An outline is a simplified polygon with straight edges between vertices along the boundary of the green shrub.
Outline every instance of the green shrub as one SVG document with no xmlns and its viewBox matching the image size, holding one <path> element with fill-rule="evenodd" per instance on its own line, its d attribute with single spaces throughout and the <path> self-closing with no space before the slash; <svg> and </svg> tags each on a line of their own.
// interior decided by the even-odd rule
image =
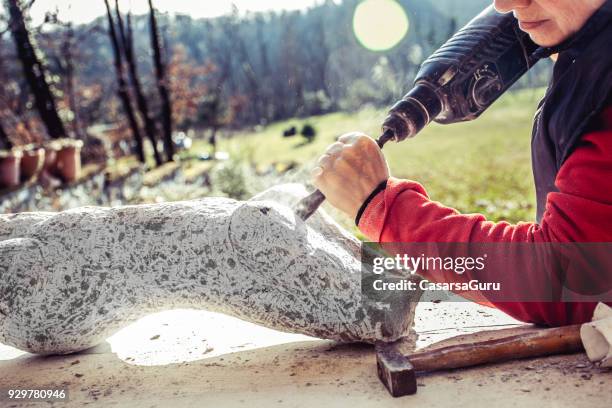
<svg viewBox="0 0 612 408">
<path fill-rule="evenodd" d="M 311 143 L 314 139 L 316 137 L 317 133 L 316 129 L 310 124 L 306 123 L 303 127 L 301 131 L 301 135 L 306 139 L 308 143 Z"/>
<path fill-rule="evenodd" d="M 215 195 L 220 195 L 239 200 L 244 200 L 250 197 L 252 193 L 249 188 L 248 181 L 248 175 L 249 169 L 247 164 L 240 160 L 231 159 L 216 166 L 211 175 L 211 180 Z"/>
<path fill-rule="evenodd" d="M 296 126 L 291 126 L 283 131 L 283 137 L 285 137 L 285 138 L 294 136 L 297 134 L 297 130 Z"/>
</svg>

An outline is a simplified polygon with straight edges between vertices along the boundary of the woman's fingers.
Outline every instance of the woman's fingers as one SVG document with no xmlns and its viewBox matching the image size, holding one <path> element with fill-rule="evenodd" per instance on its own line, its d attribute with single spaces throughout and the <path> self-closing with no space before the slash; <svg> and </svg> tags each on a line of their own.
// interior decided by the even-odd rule
<svg viewBox="0 0 612 408">
<path fill-rule="evenodd" d="M 364 200 L 378 184 L 389 177 L 387 164 L 376 142 L 371 138 L 359 132 L 353 132 L 341 136 L 336 143 L 331 144 L 319 159 L 316 166 L 311 172 L 315 186 L 323 192 L 331 204 L 342 210 L 353 217 Z"/>
<path fill-rule="evenodd" d="M 343 135 L 338 138 L 338 142 L 345 144 L 352 144 L 354 143 L 361 138 L 369 138 L 368 136 L 360 132 L 351 132 Z"/>
</svg>

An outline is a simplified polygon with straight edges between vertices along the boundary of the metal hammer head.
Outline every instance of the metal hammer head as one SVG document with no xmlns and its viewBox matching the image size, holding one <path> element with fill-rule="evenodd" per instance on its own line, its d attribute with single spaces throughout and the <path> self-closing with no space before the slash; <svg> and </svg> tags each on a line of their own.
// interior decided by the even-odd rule
<svg viewBox="0 0 612 408">
<path fill-rule="evenodd" d="M 417 390 L 417 386 L 415 370 L 413 366 L 410 362 L 398 349 L 398 343 L 383 343 L 381 342 L 376 344 L 377 373 L 380 379 L 393 397 L 397 397 L 415 394 Z"/>
</svg>

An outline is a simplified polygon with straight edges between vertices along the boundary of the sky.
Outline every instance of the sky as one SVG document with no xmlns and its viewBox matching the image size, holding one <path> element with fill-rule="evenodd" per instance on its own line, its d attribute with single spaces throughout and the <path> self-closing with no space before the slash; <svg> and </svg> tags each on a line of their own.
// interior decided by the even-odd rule
<svg viewBox="0 0 612 408">
<path fill-rule="evenodd" d="M 188 14 L 194 18 L 209 17 L 216 17 L 227 13 L 231 10 L 232 4 L 235 4 L 241 13 L 249 11 L 290 10 L 303 9 L 321 2 L 321 0 L 153 0 L 154 6 L 159 10 L 164 12 Z M 60 18 L 78 23 L 88 23 L 105 13 L 104 0 L 36 0 L 31 11 L 31 16 L 35 24 L 42 22 L 46 12 L 57 8 L 60 12 Z M 133 14 L 142 14 L 148 11 L 148 0 L 119 0 L 120 6 L 126 11 L 131 7 Z M 114 4 L 114 0 L 110 0 L 110 4 Z"/>
</svg>

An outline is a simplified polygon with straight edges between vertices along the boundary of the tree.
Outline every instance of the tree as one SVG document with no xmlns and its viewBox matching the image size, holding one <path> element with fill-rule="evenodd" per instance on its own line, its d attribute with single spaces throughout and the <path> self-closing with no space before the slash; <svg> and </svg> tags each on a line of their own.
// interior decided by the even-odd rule
<svg viewBox="0 0 612 408">
<path fill-rule="evenodd" d="M 451 17 L 449 20 L 449 28 L 447 38 L 451 38 L 457 31 L 457 20 L 455 17 Z"/>
<path fill-rule="evenodd" d="M 241 25 L 238 19 L 238 9 L 234 6 L 231 14 L 228 18 L 227 23 L 222 26 L 227 40 L 229 43 L 229 49 L 235 53 L 235 58 L 238 66 L 245 81 L 245 89 L 249 100 L 253 102 L 249 104 L 250 115 L 248 118 L 252 122 L 257 123 L 261 121 L 263 105 L 259 102 L 261 97 L 260 86 L 260 77 L 256 73 L 248 53 L 246 41 L 240 30 Z"/>
<path fill-rule="evenodd" d="M 75 71 L 73 50 L 76 39 L 73 27 L 71 23 L 67 23 L 66 28 L 65 37 L 61 47 L 61 52 L 63 59 L 63 65 L 62 67 L 65 74 L 65 78 L 66 84 L 65 88 L 68 98 L 68 104 L 73 115 L 73 130 L 78 139 L 84 139 L 85 134 L 83 130 L 79 115 L 79 109 L 76 96 L 75 87 Z"/>
<path fill-rule="evenodd" d="M 71 116 L 69 120 L 72 132 L 78 139 L 85 140 L 86 136 L 85 127 L 81 120 L 80 113 L 76 80 L 78 57 L 79 57 L 78 44 L 91 32 L 99 29 L 95 25 L 90 29 L 77 34 L 72 23 L 61 21 L 57 11 L 47 13 L 43 24 L 50 23 L 55 30 L 47 32 L 41 32 L 39 35 L 45 42 L 46 53 L 49 60 L 54 62 L 49 64 L 51 73 L 58 73 L 61 78 L 63 99 L 59 101 L 60 108 L 70 111 Z M 42 26 L 37 30 L 42 31 Z M 65 116 L 63 120 L 67 120 Z"/>
<path fill-rule="evenodd" d="M 9 29 L 13 38 L 17 52 L 18 57 L 21 63 L 24 76 L 35 101 L 35 105 L 50 137 L 55 138 L 61 138 L 67 135 L 63 124 L 58 114 L 55 101 L 49 85 L 46 78 L 46 68 L 37 54 L 34 44 L 26 24 L 24 16 L 24 9 L 21 0 L 5 0 L 9 16 Z"/>
<path fill-rule="evenodd" d="M 122 43 L 122 48 L 127 65 L 133 91 L 136 98 L 137 105 L 144 123 L 145 128 L 145 132 L 152 145 L 155 161 L 158 166 L 163 163 L 157 146 L 156 129 L 155 123 L 151 117 L 147 101 L 142 90 L 142 86 L 139 78 L 137 65 L 134 53 L 134 49 L 133 32 L 131 20 L 131 13 L 127 13 L 127 29 L 124 25 L 118 3 L 118 0 L 115 0 L 115 9 L 117 17 L 117 22 Z"/>
<path fill-rule="evenodd" d="M 10 149 L 13 147 L 12 143 L 9 139 L 7 134 L 4 129 L 4 128 L 1 122 L 0 125 L 0 149 Z"/>
<path fill-rule="evenodd" d="M 115 22 L 114 22 L 108 0 L 104 0 L 107 12 L 107 16 L 109 27 L 109 33 L 114 55 L 114 62 L 118 84 L 118 88 L 117 92 L 119 97 L 122 102 L 133 135 L 136 143 L 136 151 L 139 159 L 142 163 L 146 162 L 143 143 L 143 139 L 137 122 L 135 113 L 132 104 L 128 89 L 128 85 L 124 73 L 124 69 L 120 45 L 115 28 Z"/>
<path fill-rule="evenodd" d="M 174 144 L 172 138 L 172 106 L 169 93 L 168 79 L 166 73 L 166 65 L 162 57 L 162 52 L 160 42 L 160 38 L 155 11 L 151 0 L 148 0 L 150 12 L 149 18 L 150 22 L 150 29 L 151 47 L 153 51 L 153 57 L 157 86 L 161 101 L 163 132 L 163 137 L 166 156 L 168 161 L 172 161 L 174 154 Z"/>
<path fill-rule="evenodd" d="M 281 31 L 282 42 L 278 43 L 278 62 L 275 66 L 277 80 L 274 85 L 274 98 L 279 101 L 284 101 L 276 106 L 274 119 L 277 120 L 288 117 L 294 116 L 300 108 L 304 106 L 304 69 L 302 66 L 302 57 L 303 49 L 299 41 L 298 27 L 299 13 L 295 12 L 284 13 L 281 22 L 282 26 Z"/>
<path fill-rule="evenodd" d="M 4 90 L 0 90 L 0 148 L 12 148 L 15 143 L 22 145 L 41 141 L 40 137 L 36 138 L 29 130 L 29 125 L 27 117 L 20 117 L 16 115 L 6 97 Z M 42 131 L 44 134 L 44 129 Z M 41 134 L 41 132 L 36 133 Z"/>
<path fill-rule="evenodd" d="M 317 88 L 322 90 L 326 98 L 331 98 L 331 93 L 325 77 L 330 55 L 330 50 L 328 45 L 328 41 L 325 28 L 327 23 L 325 19 L 325 9 L 316 9 L 311 12 L 313 15 L 311 24 L 314 27 L 310 31 L 314 38 L 313 45 L 314 50 L 308 64 L 314 68 Z"/>
<path fill-rule="evenodd" d="M 202 120 L 206 126 L 210 128 L 211 132 L 209 141 L 215 153 L 217 145 L 217 132 L 221 127 L 229 122 L 234 111 L 231 103 L 227 105 L 223 103 L 225 87 L 232 76 L 232 48 L 221 43 L 220 38 L 225 38 L 227 41 L 226 35 L 231 27 L 235 27 L 235 13 L 226 21 L 221 30 L 221 34 L 219 38 L 213 37 L 214 27 L 213 23 L 207 23 L 208 31 L 207 39 L 208 43 L 208 47 L 214 59 L 213 68 L 210 76 L 210 80 L 212 84 L 210 93 L 203 98 L 200 104 L 198 118 Z M 235 37 L 229 37 L 230 41 Z M 228 97 L 228 99 L 237 99 Z"/>
<path fill-rule="evenodd" d="M 167 76 L 169 79 L 170 93 L 172 100 L 172 106 L 173 124 L 178 130 L 187 131 L 195 126 L 201 125 L 198 115 L 202 100 L 209 94 L 209 88 L 207 85 L 207 81 L 216 68 L 212 63 L 206 63 L 196 64 L 193 60 L 188 57 L 185 47 L 181 45 L 174 47 L 172 55 L 167 71 Z"/>
</svg>

